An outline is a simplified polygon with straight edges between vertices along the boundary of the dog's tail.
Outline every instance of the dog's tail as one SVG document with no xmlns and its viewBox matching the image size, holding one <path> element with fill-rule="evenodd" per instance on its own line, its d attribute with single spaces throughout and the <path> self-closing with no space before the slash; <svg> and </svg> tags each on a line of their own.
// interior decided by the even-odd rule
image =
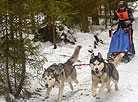
<svg viewBox="0 0 138 102">
<path fill-rule="evenodd" d="M 112 63 L 115 67 L 116 69 L 117 67 L 120 63 L 122 59 L 122 58 L 125 54 L 124 53 L 120 53 L 120 54 L 116 56 L 114 60 L 109 63 Z"/>
<path fill-rule="evenodd" d="M 67 63 L 72 64 L 78 61 L 79 54 L 81 47 L 82 46 L 77 46 L 75 49 L 73 54 L 71 58 L 69 59 L 68 59 Z"/>
</svg>

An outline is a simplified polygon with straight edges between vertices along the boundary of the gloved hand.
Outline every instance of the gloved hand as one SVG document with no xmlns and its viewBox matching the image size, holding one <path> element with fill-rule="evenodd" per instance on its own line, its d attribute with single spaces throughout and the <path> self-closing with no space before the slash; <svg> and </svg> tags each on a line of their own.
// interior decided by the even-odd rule
<svg viewBox="0 0 138 102">
<path fill-rule="evenodd" d="M 118 19 L 117 21 L 115 20 L 113 20 L 112 24 L 115 25 L 119 23 Z"/>
<path fill-rule="evenodd" d="M 131 22 L 132 21 L 128 20 L 124 22 L 126 26 L 127 25 L 131 24 Z"/>
</svg>

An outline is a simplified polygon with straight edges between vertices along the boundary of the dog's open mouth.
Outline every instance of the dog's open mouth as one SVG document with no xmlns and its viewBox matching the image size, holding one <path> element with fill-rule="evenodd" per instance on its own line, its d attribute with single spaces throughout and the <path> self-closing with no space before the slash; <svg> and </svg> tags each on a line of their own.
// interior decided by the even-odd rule
<svg viewBox="0 0 138 102">
<path fill-rule="evenodd" d="M 48 84 L 45 84 L 45 87 L 48 88 Z"/>
<path fill-rule="evenodd" d="M 98 70 L 96 70 L 95 73 L 97 76 L 101 76 L 102 74 L 102 72 Z"/>
<path fill-rule="evenodd" d="M 97 70 L 94 72 L 97 74 L 100 72 Z"/>
</svg>

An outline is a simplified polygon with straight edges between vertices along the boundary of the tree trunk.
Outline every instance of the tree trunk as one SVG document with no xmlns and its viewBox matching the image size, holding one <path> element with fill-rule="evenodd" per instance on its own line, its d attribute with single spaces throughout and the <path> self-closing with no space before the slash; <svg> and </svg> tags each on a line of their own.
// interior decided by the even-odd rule
<svg viewBox="0 0 138 102">
<path fill-rule="evenodd" d="M 81 1 L 83 2 L 82 5 L 82 30 L 85 32 L 89 32 L 88 21 L 87 9 L 86 8 L 88 7 L 85 7 L 85 4 L 87 4 L 87 1 Z"/>
<path fill-rule="evenodd" d="M 94 14 L 93 12 L 92 19 L 92 25 L 99 25 L 99 21 L 98 14 L 98 10 L 96 10 Z"/>
<path fill-rule="evenodd" d="M 9 42 L 8 35 L 8 27 L 7 29 L 8 25 L 7 21 L 8 23 L 7 14 L 6 17 L 6 49 L 5 53 L 6 57 L 6 78 L 8 85 L 9 92 L 12 93 L 12 89 L 10 79 L 9 66 L 9 57 L 8 59 L 9 55 L 8 57 L 9 53 L 9 47 L 8 40 Z"/>
<path fill-rule="evenodd" d="M 9 35 L 8 32 L 8 27 L 7 29 L 8 25 L 8 17 L 7 16 L 8 16 L 7 14 L 5 20 L 6 28 L 6 33 L 5 31 L 6 35 L 6 41 L 5 39 L 6 43 L 6 47 L 5 51 L 6 61 L 5 66 L 6 64 L 6 82 L 4 82 L 5 88 L 5 93 L 6 101 L 9 102 L 10 102 L 10 98 L 9 93 L 12 93 L 12 89 L 10 79 L 9 66 L 9 55 L 8 57 L 9 53 L 9 45 L 8 40 L 9 42 L 8 35 Z"/>
<path fill-rule="evenodd" d="M 21 48 L 20 46 L 19 51 L 22 53 L 20 53 L 22 57 L 21 70 L 21 79 L 19 83 L 19 85 L 17 89 L 18 89 L 16 95 L 15 93 L 15 97 L 18 97 L 23 88 L 24 83 L 25 79 L 26 68 L 25 63 L 26 65 L 26 58 L 24 44 L 23 36 L 22 29 L 22 18 L 23 16 L 21 12 L 19 12 L 19 32 L 20 40 L 20 44 Z M 21 3 L 19 0 L 19 7 L 21 10 L 19 11 L 23 10 L 20 8 L 20 3 Z"/>
<path fill-rule="evenodd" d="M 105 3 L 104 7 L 104 11 L 105 19 L 105 29 L 107 29 L 107 17 L 106 19 L 107 13 L 107 5 Z"/>
<path fill-rule="evenodd" d="M 111 9 L 111 0 L 109 0 L 109 12 L 110 16 L 112 16 Z M 111 17 L 110 20 L 110 25 L 112 22 L 111 21 Z"/>
<path fill-rule="evenodd" d="M 55 45 L 56 44 L 55 39 L 55 23 L 54 18 L 54 14 L 52 14 L 52 26 L 50 27 L 52 27 L 53 39 L 53 44 Z"/>
</svg>

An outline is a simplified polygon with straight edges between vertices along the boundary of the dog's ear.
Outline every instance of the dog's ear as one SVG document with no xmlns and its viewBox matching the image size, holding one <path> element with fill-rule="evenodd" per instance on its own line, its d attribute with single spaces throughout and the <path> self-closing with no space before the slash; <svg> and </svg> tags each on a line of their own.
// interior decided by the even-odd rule
<svg viewBox="0 0 138 102">
<path fill-rule="evenodd" d="M 45 76 L 45 71 L 42 76 L 43 79 Z"/>
<path fill-rule="evenodd" d="M 94 53 L 91 54 L 91 59 L 94 59 L 95 57 Z"/>
<path fill-rule="evenodd" d="M 47 70 L 45 67 L 44 69 L 44 74 L 43 72 L 42 79 L 45 75 L 45 73 Z"/>
<path fill-rule="evenodd" d="M 54 73 L 56 75 L 60 74 L 59 73 L 59 70 L 55 70 Z"/>
<path fill-rule="evenodd" d="M 98 54 L 98 58 L 102 58 L 102 55 L 99 51 Z"/>
</svg>

